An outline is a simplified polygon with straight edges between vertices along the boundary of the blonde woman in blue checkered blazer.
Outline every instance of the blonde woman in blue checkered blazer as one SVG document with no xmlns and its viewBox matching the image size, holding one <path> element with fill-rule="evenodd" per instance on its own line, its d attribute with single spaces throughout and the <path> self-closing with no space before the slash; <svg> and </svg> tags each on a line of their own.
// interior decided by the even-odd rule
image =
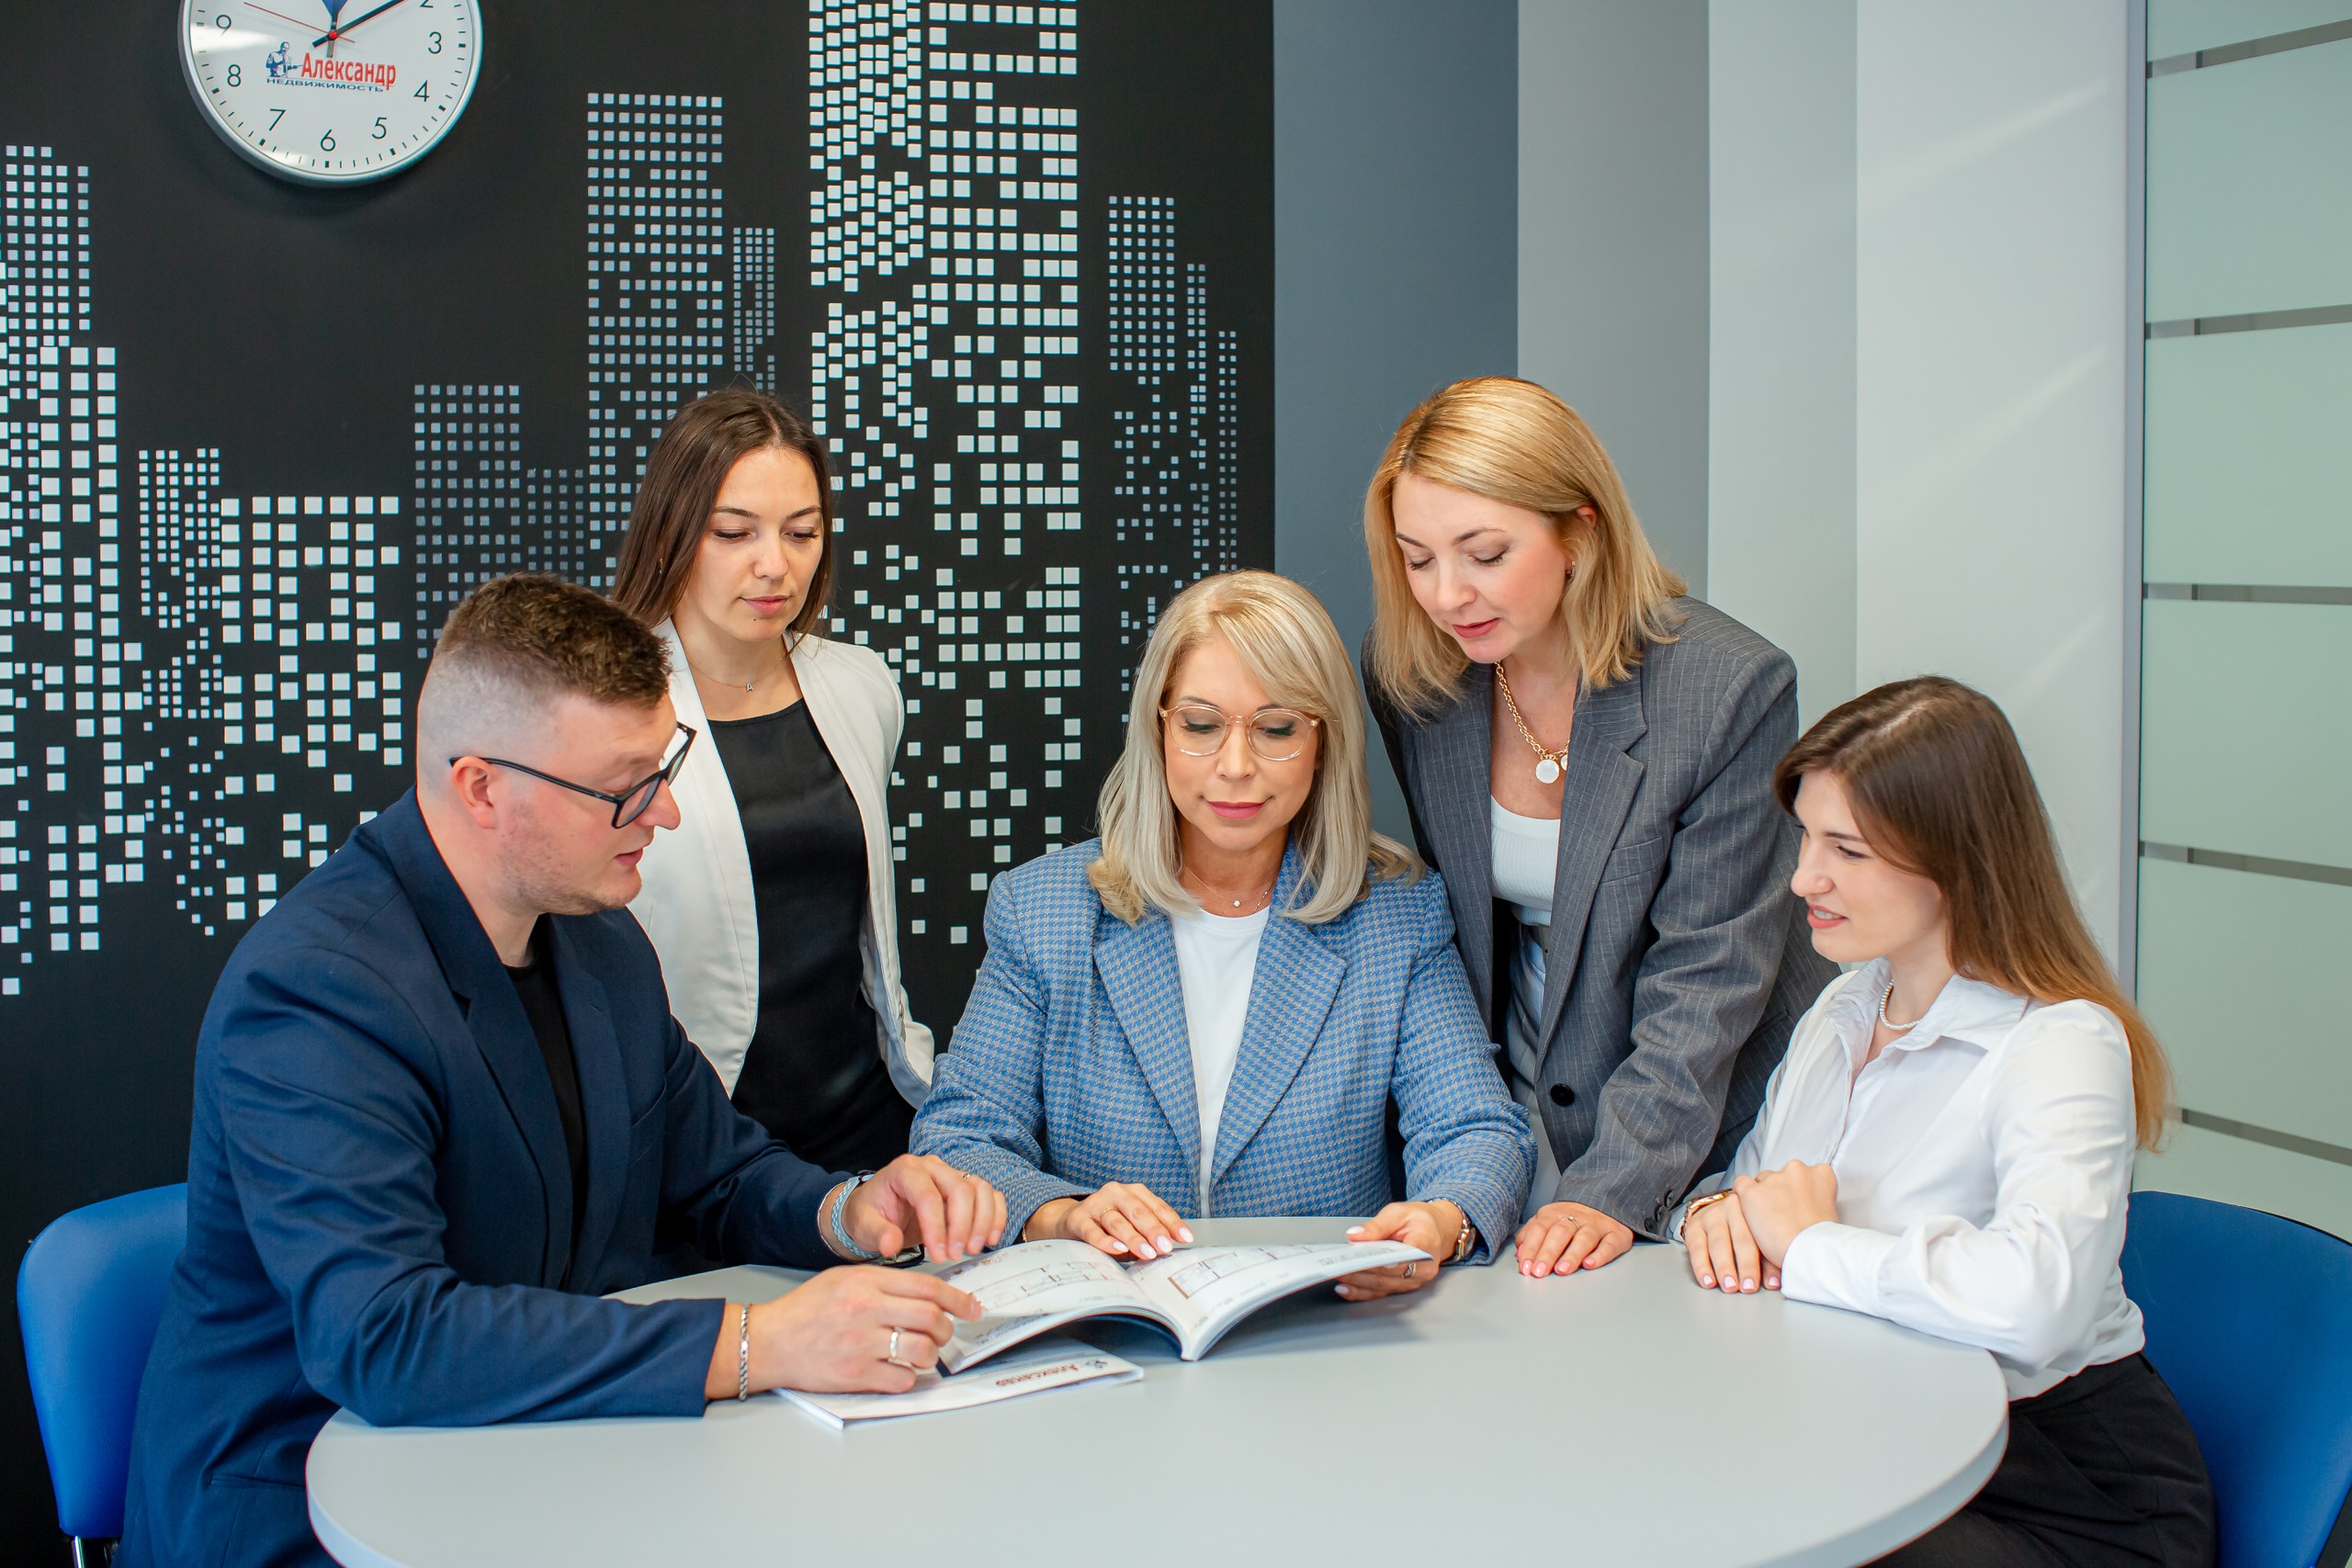
<svg viewBox="0 0 2352 1568">
<path fill-rule="evenodd" d="M 999 877 L 987 902 L 988 954 L 913 1132 L 913 1147 L 988 1179 L 1007 1196 L 1009 1235 L 1082 1239 L 1117 1257 L 1150 1259 L 1190 1239 L 1186 1216 L 1374 1214 L 1352 1237 L 1404 1239 L 1443 1261 L 1487 1261 L 1516 1224 L 1535 1159 L 1530 1120 L 1506 1091 L 1459 957 L 1444 890 L 1408 850 L 1371 832 L 1361 708 L 1345 649 L 1320 603 L 1290 579 L 1255 570 L 1207 578 L 1177 596 L 1161 615 L 1137 672 L 1125 748 L 1100 796 L 1101 840 L 1061 850 Z M 1348 1276 L 1340 1293 L 1361 1300 L 1426 1287 L 1438 1267 L 1419 1262 Z M 1404 1141 L 1405 1200 L 1393 1202 L 1386 1131 L 1393 1099 Z"/>
</svg>

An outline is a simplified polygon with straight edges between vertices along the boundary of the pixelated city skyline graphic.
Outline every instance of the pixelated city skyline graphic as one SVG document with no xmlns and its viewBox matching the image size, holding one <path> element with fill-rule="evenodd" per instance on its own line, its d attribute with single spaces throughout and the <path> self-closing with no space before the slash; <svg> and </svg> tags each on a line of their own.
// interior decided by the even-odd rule
<svg viewBox="0 0 2352 1568">
<path fill-rule="evenodd" d="M 89 237 L 105 177 L 56 147 L 6 146 L 0 283 L 0 994 L 17 995 L 37 960 L 100 950 L 126 908 L 160 900 L 196 937 L 232 940 L 410 778 L 407 711 L 440 620 L 481 580 L 536 569 L 605 587 L 649 449 L 681 400 L 724 381 L 786 392 L 806 334 L 810 415 L 832 448 L 841 522 L 830 634 L 876 648 L 899 672 L 910 715 L 891 797 L 909 970 L 972 941 L 989 875 L 1084 832 L 1117 733 L 1085 733 L 1077 694 L 1125 679 L 1159 605 L 1187 582 L 1240 561 L 1238 342 L 1216 322 L 1206 269 L 1183 258 L 1173 199 L 1143 194 L 1080 198 L 1080 128 L 1060 88 L 1078 73 L 1076 7 L 818 1 L 809 13 L 808 320 L 782 318 L 777 273 L 798 251 L 788 232 L 727 222 L 727 183 L 791 176 L 725 141 L 725 102 L 714 96 L 592 92 L 583 131 L 588 424 L 580 462 L 549 468 L 523 460 L 529 389 L 517 381 L 414 385 L 409 430 L 383 433 L 388 460 L 405 446 L 414 467 L 407 493 L 360 493 L 323 473 L 308 494 L 254 494 L 232 449 L 192 443 L 121 451 L 115 430 L 138 390 L 136 360 L 97 339 L 103 267 Z M 1106 258 L 1107 299 L 1080 298 L 1080 241 Z M 1097 716 L 1124 705 L 1108 690 L 1092 693 Z M 1108 414 L 1080 430 L 1083 399 Z"/>
</svg>

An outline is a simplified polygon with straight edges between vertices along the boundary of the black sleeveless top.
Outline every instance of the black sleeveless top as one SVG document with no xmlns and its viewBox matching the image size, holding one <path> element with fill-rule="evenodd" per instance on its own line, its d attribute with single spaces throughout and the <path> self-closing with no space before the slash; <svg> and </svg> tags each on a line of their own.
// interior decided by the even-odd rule
<svg viewBox="0 0 2352 1568">
<path fill-rule="evenodd" d="M 760 966 L 757 1020 L 732 1100 L 804 1158 L 830 1169 L 874 1169 L 906 1151 L 912 1112 L 890 1081 L 875 1012 L 865 991 L 860 941 L 868 908 L 866 841 L 858 807 L 803 702 L 765 716 L 709 723 L 742 822 L 753 886 Z"/>
</svg>

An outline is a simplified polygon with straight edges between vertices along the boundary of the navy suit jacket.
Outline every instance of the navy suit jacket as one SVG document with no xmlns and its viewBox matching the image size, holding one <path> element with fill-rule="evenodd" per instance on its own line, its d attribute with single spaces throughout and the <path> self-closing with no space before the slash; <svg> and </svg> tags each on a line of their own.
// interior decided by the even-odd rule
<svg viewBox="0 0 2352 1568">
<path fill-rule="evenodd" d="M 518 1419 L 697 1415 L 724 1305 L 716 1300 L 627 1306 L 597 1296 L 646 1280 L 657 1247 L 686 1239 L 720 1260 L 821 1267 L 834 1261 L 817 1232 L 820 1201 L 840 1176 L 805 1164 L 733 1109 L 718 1078 L 671 1017 L 654 951 L 627 912 L 548 919 L 564 1011 L 573 1042 L 586 1134 L 587 1190 L 576 1246 L 568 1152 L 542 1052 L 508 975 L 435 848 L 412 795 L 370 822 L 251 930 L 230 960 L 204 1020 L 197 1055 L 187 1235 L 141 1392 L 120 1565 L 325 1563 L 310 1529 L 303 1482 L 308 1445 L 338 1404 L 376 1425 L 471 1425 Z"/>
</svg>

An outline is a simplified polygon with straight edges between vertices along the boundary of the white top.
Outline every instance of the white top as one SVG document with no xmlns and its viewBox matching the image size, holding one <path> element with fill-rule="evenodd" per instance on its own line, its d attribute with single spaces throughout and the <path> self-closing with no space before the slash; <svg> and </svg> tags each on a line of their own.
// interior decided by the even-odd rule
<svg viewBox="0 0 2352 1568">
<path fill-rule="evenodd" d="M 667 620 L 655 629 L 667 643 L 672 671 L 670 694 L 678 719 L 701 732 L 672 788 L 683 818 L 678 829 L 656 834 L 639 863 L 644 886 L 630 907 L 656 949 L 673 1015 L 732 1092 L 756 1024 L 759 976 L 757 919 L 749 853 L 730 783 L 673 627 Z M 888 663 L 869 648 L 811 636 L 801 638 L 790 656 L 804 702 L 858 809 L 867 849 L 866 922 L 860 937 L 862 978 L 878 1025 L 876 1045 L 902 1097 L 918 1107 L 928 1093 L 934 1047 L 930 1030 L 911 1018 L 900 976 L 895 903 L 895 857 L 886 796 L 905 717 L 898 683 Z"/>
<path fill-rule="evenodd" d="M 1782 1291 L 1790 1299 L 1847 1308 L 1994 1352 L 2014 1400 L 2039 1394 L 2084 1369 L 2136 1353 L 2145 1342 L 2140 1311 L 2126 1294 L 2120 1266 L 2137 1136 L 2127 1037 L 2112 1013 L 2086 999 L 2042 1006 L 1974 980 L 1951 979 L 1918 1023 L 1860 1071 L 1890 970 L 1883 959 L 1832 982 L 1797 1026 L 1756 1122 L 1726 1174 L 1702 1182 L 1693 1195 L 1792 1160 L 1830 1164 L 1838 1178 L 1838 1222 L 1810 1226 L 1792 1242 L 1781 1270 Z"/>
<path fill-rule="evenodd" d="M 1234 919 L 1207 913 L 1170 920 L 1190 1042 L 1200 1131 L 1200 1213 L 1205 1214 L 1210 1173 L 1221 1109 L 1235 1069 L 1242 1040 L 1260 943 L 1271 909 L 1262 909 L 1251 915 Z"/>
<path fill-rule="evenodd" d="M 1519 921 L 1522 926 L 1542 927 L 1550 924 L 1558 857 L 1560 819 L 1526 817 L 1510 811 L 1490 797 L 1493 888 L 1498 898 L 1513 906 Z"/>
</svg>

